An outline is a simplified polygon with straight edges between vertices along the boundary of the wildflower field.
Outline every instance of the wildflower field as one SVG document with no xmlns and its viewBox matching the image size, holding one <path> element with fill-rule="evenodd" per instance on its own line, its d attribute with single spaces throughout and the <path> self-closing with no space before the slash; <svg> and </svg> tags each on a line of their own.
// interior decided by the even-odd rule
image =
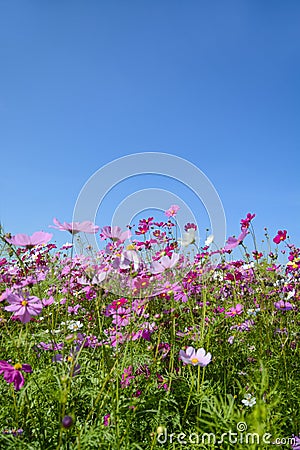
<svg viewBox="0 0 300 450">
<path fill-rule="evenodd" d="M 276 236 L 264 236 L 270 251 L 262 252 L 257 247 L 252 223 L 255 215 L 249 213 L 241 220 L 239 235 L 228 238 L 223 248 L 216 248 L 212 234 L 201 240 L 202 246 L 196 246 L 197 225 L 187 223 L 183 235 L 179 240 L 176 218 L 178 207 L 173 205 L 165 213 L 165 221 L 157 223 L 153 217 L 140 220 L 137 226 L 122 230 L 118 227 L 99 227 L 90 222 L 62 223 L 55 218 L 53 228 L 63 231 L 71 242 L 57 249 L 51 233 L 39 231 L 32 235 L 1 233 L 0 274 L 0 449 L 105 449 L 110 450 L 195 449 L 300 448 L 300 434 L 299 305 L 300 249 L 291 244 L 286 230 L 279 230 Z M 104 247 L 96 252 L 82 244 L 82 254 L 75 254 L 74 243 L 78 238 L 84 242 L 84 233 L 99 234 Z M 247 243 L 254 242 L 254 251 L 248 251 Z M 235 251 L 240 250 L 240 259 L 232 258 Z"/>
</svg>

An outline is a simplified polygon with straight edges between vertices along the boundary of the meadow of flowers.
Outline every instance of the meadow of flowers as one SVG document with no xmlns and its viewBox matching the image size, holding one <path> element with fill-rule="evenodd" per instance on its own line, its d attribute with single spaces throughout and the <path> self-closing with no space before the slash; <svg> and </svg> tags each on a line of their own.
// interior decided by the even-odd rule
<svg viewBox="0 0 300 450">
<path fill-rule="evenodd" d="M 201 247 L 196 246 L 197 225 L 187 223 L 183 235 L 179 240 L 176 219 L 179 207 L 172 205 L 165 213 L 165 221 L 157 223 L 153 217 L 140 220 L 137 226 L 122 230 L 118 227 L 99 227 L 90 222 L 62 223 L 55 218 L 53 228 L 63 231 L 70 242 L 57 249 L 51 233 L 39 231 L 30 236 L 19 234 L 12 236 L 1 229 L 0 278 L 0 449 L 108 449 L 112 450 L 198 448 L 213 449 L 300 448 L 299 305 L 300 249 L 290 243 L 286 230 L 279 230 L 276 236 L 264 235 L 270 251 L 262 252 L 257 247 L 252 223 L 255 215 L 249 213 L 241 221 L 238 236 L 229 237 L 223 249 L 215 248 L 213 235 L 207 235 Z M 75 254 L 74 241 L 83 238 L 84 233 L 97 233 L 103 242 L 103 248 L 96 252 L 82 243 L 82 255 Z M 246 249 L 249 241 L 254 242 L 254 251 Z M 236 249 L 241 251 L 238 259 L 232 257 Z"/>
</svg>

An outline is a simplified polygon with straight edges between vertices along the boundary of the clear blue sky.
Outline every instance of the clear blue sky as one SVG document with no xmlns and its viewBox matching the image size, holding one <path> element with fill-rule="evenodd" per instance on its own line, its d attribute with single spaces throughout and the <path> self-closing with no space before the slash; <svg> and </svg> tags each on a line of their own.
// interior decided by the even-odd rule
<svg viewBox="0 0 300 450">
<path fill-rule="evenodd" d="M 300 149 L 300 6 L 299 0 L 279 1 L 244 0 L 226 1 L 177 0 L 81 1 L 71 0 L 49 1 L 0 1 L 0 83 L 1 219 L 6 231 L 30 233 L 39 230 L 47 230 L 54 216 L 63 221 L 71 221 L 75 202 L 81 188 L 95 171 L 116 158 L 138 152 L 166 152 L 190 160 L 207 175 L 220 195 L 226 214 L 228 235 L 238 233 L 240 219 L 249 211 L 257 213 L 254 225 L 259 236 L 266 225 L 272 235 L 279 229 L 287 229 L 294 242 L 300 244 L 300 191 L 299 187 Z M 114 193 L 96 222 L 101 226 L 108 224 L 110 211 L 125 195 L 146 186 L 147 176 L 142 181 L 137 178 Z M 66 237 L 55 231 L 55 238 L 66 241 Z"/>
</svg>

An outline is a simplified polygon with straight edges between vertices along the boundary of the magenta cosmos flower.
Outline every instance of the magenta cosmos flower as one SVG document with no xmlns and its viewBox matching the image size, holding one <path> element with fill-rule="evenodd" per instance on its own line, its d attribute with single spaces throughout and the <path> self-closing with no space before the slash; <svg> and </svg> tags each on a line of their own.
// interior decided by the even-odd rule
<svg viewBox="0 0 300 450">
<path fill-rule="evenodd" d="M 63 231 L 68 231 L 73 235 L 74 235 L 80 232 L 88 233 L 93 234 L 98 232 L 99 231 L 99 227 L 93 224 L 94 223 L 90 221 L 78 222 L 73 222 L 69 223 L 65 222 L 61 223 L 55 218 L 54 217 L 53 221 L 56 226 L 49 225 L 52 229 L 53 228 Z"/>
<path fill-rule="evenodd" d="M 34 296 L 30 296 L 27 292 L 24 297 L 14 294 L 9 294 L 7 297 L 7 301 L 11 304 L 3 308 L 7 311 L 13 312 L 15 317 L 18 317 L 23 324 L 30 321 L 31 317 L 37 315 L 41 313 L 43 307 L 42 303 L 39 298 Z"/>
<path fill-rule="evenodd" d="M 18 363 L 13 366 L 8 363 L 8 362 L 1 360 L 0 363 L 0 374 L 3 374 L 4 379 L 9 383 L 14 383 L 15 390 L 20 390 L 24 385 L 24 377 L 21 371 L 23 371 L 27 373 L 32 373 L 32 369 L 30 365 L 28 364 L 22 364 Z"/>
<path fill-rule="evenodd" d="M 30 236 L 25 234 L 17 234 L 6 240 L 10 243 L 17 246 L 22 246 L 27 248 L 31 248 L 35 246 L 36 245 L 45 244 L 50 241 L 53 235 L 42 231 L 39 231 L 34 233 Z"/>
<path fill-rule="evenodd" d="M 286 240 L 287 236 L 287 230 L 279 230 L 273 240 L 276 244 L 278 244 L 282 241 Z"/>
<path fill-rule="evenodd" d="M 191 364 L 194 366 L 198 366 L 196 365 L 203 367 L 207 366 L 210 362 L 212 357 L 213 356 L 209 353 L 206 354 L 205 349 L 201 348 L 196 351 L 193 347 L 189 346 L 190 347 L 187 347 L 186 351 L 182 350 L 180 350 L 179 355 L 180 359 L 186 364 Z"/>
<path fill-rule="evenodd" d="M 131 232 L 129 230 L 125 231 L 121 231 L 123 230 L 118 226 L 110 227 L 112 226 L 106 226 L 102 228 L 100 236 L 103 239 L 109 238 L 113 241 L 117 241 L 121 243 L 123 243 L 127 238 L 128 240 L 131 236 Z"/>
</svg>

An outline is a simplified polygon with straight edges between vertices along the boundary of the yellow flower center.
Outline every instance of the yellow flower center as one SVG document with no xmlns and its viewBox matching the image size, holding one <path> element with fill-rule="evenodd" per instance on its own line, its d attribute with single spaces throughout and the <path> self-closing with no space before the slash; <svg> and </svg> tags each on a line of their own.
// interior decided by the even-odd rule
<svg viewBox="0 0 300 450">
<path fill-rule="evenodd" d="M 198 359 L 196 358 L 192 358 L 191 361 L 194 365 L 195 364 L 198 362 Z"/>
<path fill-rule="evenodd" d="M 69 362 L 73 362 L 73 357 L 72 356 L 68 356 L 67 361 Z"/>
<path fill-rule="evenodd" d="M 19 370 L 22 368 L 22 364 L 18 363 L 14 365 L 14 369 Z"/>
<path fill-rule="evenodd" d="M 25 300 L 23 300 L 21 303 L 22 306 L 25 306 L 29 303 Z"/>
</svg>

